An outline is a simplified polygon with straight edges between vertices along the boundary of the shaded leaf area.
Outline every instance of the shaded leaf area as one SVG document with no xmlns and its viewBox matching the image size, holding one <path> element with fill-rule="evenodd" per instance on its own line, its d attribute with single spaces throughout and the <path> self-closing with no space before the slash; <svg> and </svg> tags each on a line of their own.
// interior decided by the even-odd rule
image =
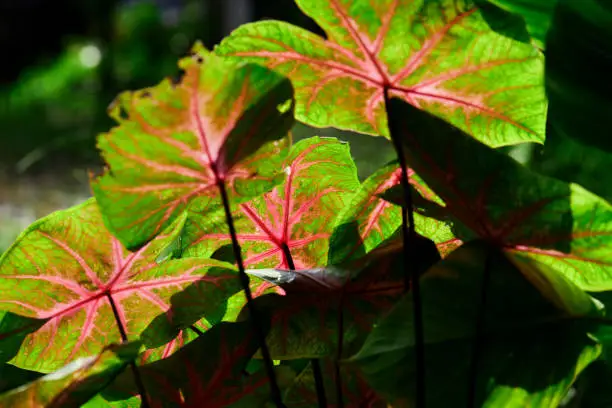
<svg viewBox="0 0 612 408">
<path fill-rule="evenodd" d="M 118 375 L 127 367 L 128 363 L 136 357 L 140 345 L 135 343 L 120 345 L 109 345 L 96 357 L 82 357 L 70 363 L 59 370 L 41 377 L 35 381 L 4 394 L 0 395 L 0 407 L 13 408 L 69 408 L 73 407 L 78 408 L 103 389 Z"/>
<path fill-rule="evenodd" d="M 484 145 L 443 121 L 396 99 L 391 102 L 392 112 L 400 130 L 408 163 L 445 202 L 448 215 L 454 219 L 453 230 L 456 236 L 463 241 L 478 237 L 488 240 L 504 250 L 521 270 L 537 285 L 544 275 L 556 280 L 555 275 L 561 274 L 586 290 L 600 291 L 611 289 L 612 256 L 607 248 L 612 241 L 612 205 L 575 184 L 570 184 L 530 171 L 509 157 Z"/>
<path fill-rule="evenodd" d="M 390 191 L 402 196 L 400 182 L 401 170 L 395 161 L 384 166 L 363 182 L 361 187 L 355 194 L 350 203 L 338 214 L 335 228 L 330 240 L 329 256 L 327 261 L 327 265 L 336 265 L 356 260 L 368 253 L 398 233 L 401 223 L 401 204 L 400 200 L 389 199 L 384 195 Z M 417 233 L 428 237 L 436 243 L 440 252 L 445 255 L 462 243 L 454 237 L 448 225 L 433 218 L 427 217 L 428 211 L 420 212 L 418 208 L 415 214 L 415 225 Z M 413 195 L 417 204 L 429 201 L 444 204 L 415 173 L 410 170 L 409 180 L 414 191 Z"/>
<path fill-rule="evenodd" d="M 525 30 L 524 23 L 508 13 L 489 13 L 486 19 L 471 0 L 350 0 L 297 0 L 298 7 L 319 24 L 327 35 L 325 39 L 298 27 L 279 21 L 264 21 L 243 25 L 234 31 L 215 48 L 215 53 L 262 63 L 290 78 L 296 90 L 296 119 L 319 128 L 329 126 L 370 134 L 388 135 L 384 102 L 384 89 L 389 89 L 391 94 L 447 120 L 490 145 L 499 146 L 528 141 L 540 142 L 544 140 L 546 105 L 542 84 L 543 57 L 534 47 L 512 39 L 506 33 L 522 34 Z M 498 34 L 489 28 L 489 24 L 505 27 L 505 35 Z"/>
<path fill-rule="evenodd" d="M 342 329 L 344 354 L 349 355 L 356 350 L 372 327 L 402 296 L 404 289 L 402 239 L 392 239 L 362 258 L 343 265 L 295 271 L 269 269 L 247 270 L 250 275 L 262 278 L 281 287 L 286 296 L 264 296 L 256 299 L 259 308 L 270 317 L 271 327 L 267 343 L 273 358 L 284 360 L 335 356 L 338 347 L 340 327 Z M 420 258 L 411 260 L 422 273 L 441 258 L 433 241 L 422 238 L 422 248 L 418 253 Z"/>
<path fill-rule="evenodd" d="M 602 174 L 606 174 L 612 164 L 612 144 L 610 137 L 612 102 L 610 98 L 612 84 L 606 79 L 612 70 L 612 7 L 605 2 L 593 0 L 580 1 L 560 0 L 547 41 L 547 56 L 545 76 L 546 90 L 550 103 L 547 133 L 549 137 L 541 158 L 537 157 L 539 169 L 564 180 L 576 182 L 608 200 L 612 201 L 612 187 Z"/>
<path fill-rule="evenodd" d="M 209 302 L 208 312 L 212 323 L 218 321 L 226 308 L 226 298 L 240 291 L 236 270 L 232 265 L 214 260 L 180 259 L 157 263 L 156 258 L 176 237 L 181 230 L 179 223 L 136 252 L 128 252 L 105 228 L 94 199 L 89 200 L 71 209 L 57 212 L 34 223 L 0 259 L 0 308 L 25 317 L 6 316 L 1 320 L 0 345 L 9 347 L 10 363 L 21 368 L 44 372 L 54 371 L 73 359 L 99 353 L 105 345 L 121 341 L 119 325 L 123 327 L 129 340 L 136 339 L 158 315 L 163 314 L 165 319 L 157 319 L 158 330 L 169 333 L 181 325 L 182 314 L 175 308 L 169 314 L 171 296 L 187 287 L 195 287 Z M 160 356 L 168 356 L 182 341 L 169 341 L 160 352 Z M 109 300 L 115 302 L 116 316 Z"/>
<path fill-rule="evenodd" d="M 612 374 L 612 368 L 609 361 L 609 350 L 607 346 L 602 353 L 604 357 L 588 366 L 580 378 L 583 382 L 582 391 L 578 397 L 580 408 L 601 408 L 612 405 L 612 391 L 609 386 L 609 379 Z"/>
<path fill-rule="evenodd" d="M 485 1 L 494 5 L 502 9 L 515 14 L 524 20 L 527 29 L 534 44 L 538 47 L 543 49 L 547 46 L 545 44 L 548 31 L 551 25 L 556 6 L 559 0 L 486 0 L 480 1 L 482 3 Z M 492 25 L 492 29 L 496 29 L 496 25 Z"/>
<path fill-rule="evenodd" d="M 426 272 L 421 279 L 427 383 L 435 386 L 427 387 L 427 407 L 448 407 L 448 400 L 459 406 L 466 406 L 471 385 L 469 373 L 473 358 L 477 317 L 482 313 L 482 341 L 478 350 L 475 406 L 534 407 L 556 407 L 579 373 L 600 354 L 601 348 L 588 334 L 601 313 L 590 296 L 567 281 L 560 281 L 550 285 L 552 291 L 565 294 L 570 304 L 563 310 L 556 307 L 540 293 L 499 249 L 475 240 L 463 246 Z M 371 386 L 391 401 L 412 406 L 415 390 L 407 385 L 415 383 L 412 300 L 409 292 L 370 334 L 360 351 L 347 361 L 357 365 Z M 486 302 L 481 310 L 482 287 L 487 263 L 489 268 Z"/>
<path fill-rule="evenodd" d="M 293 91 L 289 81 L 263 67 L 251 64 L 231 63 L 211 54 L 197 46 L 194 57 L 182 60 L 180 65 L 184 72 L 182 79 L 176 86 L 168 79 L 153 88 L 120 94 L 110 114 L 120 124 L 98 138 L 98 146 L 111 169 L 92 183 L 92 189 L 102 209 L 107 226 L 130 249 L 141 246 L 169 225 L 186 210 L 197 213 L 209 211 L 220 206 L 219 183 L 224 183 L 232 202 L 243 201 L 270 189 L 280 181 L 278 173 L 288 142 L 286 135 L 293 123 Z"/>
<path fill-rule="evenodd" d="M 335 218 L 340 211 L 349 205 L 351 196 L 359 186 L 356 169 L 351 157 L 348 144 L 329 138 L 312 137 L 298 142 L 293 146 L 282 167 L 285 173 L 285 181 L 268 193 L 237 206 L 232 214 L 243 253 L 245 266 L 249 268 L 310 268 L 325 264 L 329 242 Z M 233 255 L 229 260 L 218 250 L 224 247 L 230 249 L 231 239 L 226 231 L 224 214 L 219 213 L 215 220 L 208 214 L 193 215 L 187 225 L 185 241 L 188 246 L 184 252 L 185 256 L 215 257 L 234 263 Z M 287 259 L 287 251 L 291 255 L 293 267 Z M 231 250 L 225 253 L 231 255 Z"/>
<path fill-rule="evenodd" d="M 252 336 L 251 321 L 238 323 L 220 323 L 195 340 L 184 347 L 168 358 L 140 366 L 139 370 L 150 397 L 151 408 L 168 407 L 247 407 L 262 406 L 269 398 L 269 393 L 260 392 L 260 388 L 269 391 L 267 378 L 263 372 L 247 375 L 242 374 L 246 366 L 258 347 L 256 339 Z M 109 388 L 101 393 L 99 399 L 108 401 L 111 406 L 118 406 L 138 394 L 130 373 L 126 372 L 117 378 Z"/>
<path fill-rule="evenodd" d="M 370 387 L 355 368 L 351 366 L 341 366 L 342 392 L 342 399 L 345 407 L 355 407 L 382 408 L 387 407 L 387 403 L 373 390 Z M 284 403 L 289 407 L 317 407 L 317 395 L 313 375 L 312 367 L 309 363 L 305 368 L 297 372 L 292 382 L 284 391 Z M 326 360 L 321 364 L 327 400 L 329 408 L 340 406 L 336 393 L 335 372 L 334 365 L 330 360 Z"/>
<path fill-rule="evenodd" d="M 0 394 L 4 393 L 18 387 L 36 380 L 44 374 L 33 371 L 21 369 L 10 364 L 3 363 L 5 364 L 0 364 Z"/>
</svg>

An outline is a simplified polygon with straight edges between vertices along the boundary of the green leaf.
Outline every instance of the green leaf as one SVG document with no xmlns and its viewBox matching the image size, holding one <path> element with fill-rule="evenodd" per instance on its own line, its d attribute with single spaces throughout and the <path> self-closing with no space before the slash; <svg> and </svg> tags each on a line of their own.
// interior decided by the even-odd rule
<svg viewBox="0 0 612 408">
<path fill-rule="evenodd" d="M 548 132 L 550 143 L 545 146 L 540 166 L 543 171 L 565 180 L 576 182 L 612 202 L 612 188 L 606 177 L 602 177 L 612 165 L 612 143 L 610 137 L 612 102 L 612 84 L 606 78 L 612 70 L 612 8 L 608 2 L 593 0 L 575 1 L 560 0 L 547 41 L 546 88 L 550 103 Z"/>
<path fill-rule="evenodd" d="M 394 201 L 381 198 L 389 191 L 397 188 L 402 195 L 403 190 L 400 185 L 401 170 L 395 161 L 384 166 L 367 179 L 355 194 L 351 202 L 338 215 L 335 228 L 330 241 L 328 265 L 336 265 L 356 260 L 362 257 L 396 234 L 401 225 L 401 200 Z M 441 254 L 445 255 L 461 244 L 453 235 L 447 224 L 425 216 L 418 212 L 415 215 L 415 225 L 417 233 L 428 237 L 436 243 Z M 441 201 L 412 170 L 409 170 L 409 181 L 413 190 L 413 199 L 418 202 Z"/>
<path fill-rule="evenodd" d="M 135 92 L 127 92 L 120 95 L 111 113 L 120 125 L 98 138 L 98 146 L 111 169 L 92 183 L 92 188 L 104 215 L 108 228 L 130 249 L 139 247 L 164 229 L 186 210 L 195 213 L 210 211 L 219 206 L 219 183 L 225 183 L 232 202 L 243 201 L 267 191 L 280 181 L 278 174 L 289 140 L 284 137 L 293 124 L 293 109 L 292 88 L 289 81 L 267 69 L 253 64 L 231 63 L 213 55 L 206 55 L 203 63 L 200 56 L 181 61 L 184 75 L 179 85 L 166 80 L 155 87 Z"/>
<path fill-rule="evenodd" d="M 5 331 L 3 317 L 0 342 L 9 341 L 14 336 L 26 336 L 18 351 L 9 362 L 21 368 L 50 373 L 76 358 L 99 353 L 105 344 L 121 341 L 118 318 L 131 341 L 137 339 L 159 314 L 164 316 L 156 321 L 161 332 L 176 332 L 182 322 L 181 309 L 174 306 L 170 314 L 172 296 L 186 288 L 193 288 L 209 302 L 207 318 L 213 323 L 220 320 L 226 307 L 226 298 L 241 290 L 236 271 L 232 265 L 214 260 L 182 259 L 156 263 L 157 257 L 175 238 L 177 232 L 181 230 L 180 224 L 165 232 L 136 252 L 129 253 L 105 228 L 95 201 L 91 199 L 80 205 L 48 216 L 31 225 L 0 259 L 0 308 L 30 318 L 18 328 L 12 318 Z M 166 355 L 172 352 L 182 341 L 167 338 Z M 117 319 L 112 311 L 111 298 L 117 309 Z"/>
<path fill-rule="evenodd" d="M 520 16 L 525 20 L 527 29 L 537 47 L 544 48 L 547 34 L 551 23 L 558 0 L 485 0 L 505 10 L 516 14 Z M 547 51 L 547 59 L 548 57 L 548 49 Z"/>
<path fill-rule="evenodd" d="M 245 376 L 243 372 L 248 362 L 259 346 L 252 332 L 252 321 L 238 323 L 220 323 L 194 341 L 184 347 L 168 358 L 140 366 L 139 368 L 145 388 L 148 392 L 154 408 L 189 407 L 250 407 L 257 406 L 262 394 L 259 389 L 268 389 L 268 380 L 263 372 Z M 126 372 L 117 378 L 115 382 L 101 396 L 108 400 L 118 400 L 122 394 L 127 400 L 130 395 L 134 395 L 138 392 L 130 372 Z M 270 394 L 263 394 L 268 399 Z"/>
<path fill-rule="evenodd" d="M 258 307 L 269 316 L 272 325 L 267 339 L 267 343 L 273 358 L 284 360 L 307 358 L 318 358 L 336 356 L 340 331 L 342 327 L 343 350 L 347 356 L 356 350 L 377 321 L 399 300 L 404 292 L 404 277 L 402 240 L 392 239 L 380 246 L 363 257 L 341 265 L 293 271 L 274 269 L 263 269 L 247 270 L 249 274 L 263 279 L 282 288 L 284 296 L 264 296 L 256 300 Z M 441 258 L 434 243 L 422 237 L 421 248 L 417 253 L 420 258 L 411 260 L 420 267 L 419 274 Z M 342 323 L 339 321 L 342 312 Z"/>
<path fill-rule="evenodd" d="M 586 321 L 588 316 L 598 317 L 599 312 L 593 300 L 585 293 L 575 288 L 570 312 L 556 308 L 533 287 L 517 268 L 498 249 L 479 242 L 470 242 L 430 269 L 421 279 L 421 291 L 423 308 L 427 391 L 427 407 L 448 407 L 448 400 L 459 406 L 465 406 L 470 385 L 469 371 L 472 358 L 477 317 L 483 306 L 483 337 L 481 345 L 477 379 L 476 406 L 507 407 L 556 407 L 580 371 L 598 356 L 601 349 L 588 335 Z M 347 362 L 358 365 L 371 386 L 393 401 L 413 402 L 414 389 L 406 385 L 414 383 L 414 348 L 412 298 L 408 293 L 374 329 L 359 352 Z M 485 306 L 481 305 L 481 294 L 486 264 L 490 267 Z"/>
<path fill-rule="evenodd" d="M 285 181 L 270 192 L 238 206 L 232 213 L 243 255 L 245 266 L 250 269 L 263 268 L 291 268 L 283 249 L 288 248 L 296 269 L 310 268 L 325 264 L 330 236 L 332 232 L 334 220 L 338 213 L 349 205 L 353 193 L 359 186 L 356 169 L 351 157 L 348 144 L 329 138 L 312 137 L 299 142 L 294 145 L 282 166 L 286 175 Z M 184 239 L 188 244 L 184 256 L 212 257 L 222 247 L 230 247 L 232 242 L 225 226 L 225 215 L 219 213 L 216 220 L 211 220 L 210 214 L 192 216 Z M 231 254 L 222 260 L 236 262 Z"/>
<path fill-rule="evenodd" d="M 136 343 L 122 345 L 111 345 L 102 350 L 101 354 L 95 357 L 82 357 L 72 362 L 59 370 L 44 376 L 31 383 L 0 396 L 0 407 L 13 408 L 78 408 L 103 389 L 136 357 L 140 345 Z"/>
<path fill-rule="evenodd" d="M 453 233 L 464 242 L 476 237 L 484 238 L 502 248 L 534 284 L 552 279 L 560 273 L 584 290 L 600 291 L 612 289 L 612 255 L 608 249 L 612 242 L 612 205 L 577 185 L 564 182 L 532 172 L 502 153 L 489 148 L 448 124 L 395 98 L 391 103 L 391 110 L 402 140 L 409 165 L 413 168 L 446 204 L 446 211 L 452 219 Z"/>
<path fill-rule="evenodd" d="M 320 128 L 330 126 L 364 133 L 388 135 L 384 102 L 384 88 L 389 87 L 391 94 L 447 120 L 490 145 L 499 146 L 528 141 L 543 142 L 546 105 L 542 84 L 543 57 L 534 47 L 493 32 L 478 8 L 469 0 L 297 0 L 298 7 L 319 24 L 327 35 L 325 39 L 298 27 L 279 21 L 264 21 L 240 26 L 215 49 L 215 53 L 263 64 L 291 78 L 296 91 L 296 119 Z M 524 30 L 524 24 L 508 27 L 509 31 Z M 504 14 L 498 24 L 512 23 Z"/>
</svg>

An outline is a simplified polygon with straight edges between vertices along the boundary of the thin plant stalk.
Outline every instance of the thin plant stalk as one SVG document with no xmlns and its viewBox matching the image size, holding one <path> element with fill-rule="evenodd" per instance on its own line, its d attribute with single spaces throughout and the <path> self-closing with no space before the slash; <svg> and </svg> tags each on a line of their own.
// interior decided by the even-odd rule
<svg viewBox="0 0 612 408">
<path fill-rule="evenodd" d="M 416 380 L 415 408 L 424 408 L 426 392 L 425 375 L 425 350 L 421 293 L 418 272 L 414 266 L 413 244 L 417 237 L 415 228 L 413 203 L 405 155 L 400 138 L 400 129 L 397 129 L 393 109 L 390 103 L 389 90 L 385 87 L 384 94 L 384 100 L 390 134 L 398 159 L 401 169 L 401 184 L 403 192 L 402 219 L 403 252 L 404 258 L 404 291 L 412 291 L 413 308 Z"/>
<path fill-rule="evenodd" d="M 493 255 L 487 250 L 484 267 L 483 277 L 481 285 L 481 290 L 479 303 L 477 308 L 477 312 L 475 328 L 475 335 L 473 343 L 472 352 L 468 376 L 468 382 L 469 390 L 467 400 L 467 408 L 476 408 L 477 376 L 485 345 L 486 306 L 488 299 L 488 289 L 491 276 L 491 265 Z"/>
<path fill-rule="evenodd" d="M 335 374 L 336 396 L 337 399 L 336 404 L 336 408 L 344 408 L 344 403 L 341 372 L 340 365 L 340 360 L 342 359 L 343 347 L 344 321 L 343 309 L 344 287 L 340 297 L 338 315 L 338 340 L 337 355 L 334 364 Z"/>
<path fill-rule="evenodd" d="M 273 362 L 265 340 L 265 335 L 260 324 L 261 320 L 257 309 L 254 303 L 252 294 L 250 288 L 250 282 L 248 276 L 245 271 L 244 263 L 241 254 L 241 250 L 230 209 L 229 200 L 224 182 L 221 178 L 217 176 L 217 185 L 219 189 L 229 231 L 232 243 L 233 251 L 239 271 L 239 277 L 247 302 L 247 307 L 250 314 L 255 335 L 260 345 L 262 356 L 268 379 L 273 403 L 279 408 L 284 408 L 280 391 L 274 370 Z"/>
<path fill-rule="evenodd" d="M 131 360 L 130 365 L 129 363 L 132 372 L 135 384 L 138 390 L 139 394 L 141 398 L 141 408 L 150 408 L 149 402 L 148 395 L 141 376 L 137 366 L 135 362 Z M 118 310 L 113 298 L 110 293 L 106 293 L 107 298 L 109 302 L 115 318 L 120 334 L 123 343 L 127 343 L 128 341 L 127 333 L 119 316 Z"/>
<path fill-rule="evenodd" d="M 327 402 L 325 390 L 323 381 L 323 377 L 319 360 L 315 358 L 316 359 L 311 359 L 311 367 L 313 372 L 313 376 L 315 383 L 315 387 L 317 394 L 318 408 L 327 408 Z M 295 270 L 295 264 L 292 257 L 290 250 L 286 243 L 282 245 L 282 252 L 289 269 L 291 270 Z"/>
</svg>

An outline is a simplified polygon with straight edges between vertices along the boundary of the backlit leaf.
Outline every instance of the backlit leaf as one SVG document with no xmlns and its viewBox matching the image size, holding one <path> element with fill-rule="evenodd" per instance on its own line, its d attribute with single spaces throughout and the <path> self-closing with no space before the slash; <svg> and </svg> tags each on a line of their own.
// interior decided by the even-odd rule
<svg viewBox="0 0 612 408">
<path fill-rule="evenodd" d="M 291 268 L 282 249 L 288 247 L 296 269 L 302 269 L 322 265 L 326 262 L 328 245 L 335 218 L 339 212 L 347 206 L 353 193 L 359 186 L 356 169 L 351 157 L 348 144 L 329 138 L 314 137 L 298 142 L 293 146 L 282 167 L 286 175 L 285 182 L 277 186 L 270 192 L 238 206 L 233 214 L 239 241 L 244 254 L 244 263 L 247 268 Z M 191 218 L 185 240 L 191 242 L 185 251 L 185 256 L 198 256 L 209 257 L 222 246 L 228 246 L 232 243 L 224 225 L 225 217 L 220 213 L 218 224 L 212 224 L 209 215 Z"/>
<path fill-rule="evenodd" d="M 599 291 L 612 289 L 612 255 L 607 247 L 612 243 L 612 205 L 577 185 L 567 183 L 541 175 L 529 170 L 504 154 L 489 148 L 439 119 L 418 110 L 399 100 L 393 100 L 391 104 L 403 139 L 409 164 L 444 201 L 449 215 L 456 221 L 452 228 L 458 238 L 465 241 L 475 237 L 483 238 L 501 247 L 534 283 L 542 279 L 554 279 L 555 274 L 561 274 L 585 290 Z"/>
<path fill-rule="evenodd" d="M 293 122 L 292 88 L 289 81 L 263 67 L 252 64 L 234 64 L 200 50 L 198 56 L 181 61 L 184 75 L 180 83 L 176 85 L 167 80 L 154 87 L 136 92 L 128 92 L 121 94 L 112 112 L 119 125 L 98 138 L 98 146 L 111 169 L 91 184 L 104 215 L 107 226 L 129 248 L 138 247 L 160 232 L 186 210 L 197 213 L 211 210 L 220 204 L 219 183 L 224 182 L 233 202 L 244 200 L 268 190 L 278 182 L 278 173 L 288 141 L 285 137 Z"/>
<path fill-rule="evenodd" d="M 218 54 L 261 63 L 289 77 L 296 88 L 296 119 L 321 128 L 329 126 L 371 134 L 380 134 L 388 136 L 383 91 L 386 86 L 391 94 L 447 120 L 488 144 L 498 146 L 524 141 L 543 142 L 546 104 L 542 84 L 543 57 L 534 47 L 493 32 L 472 0 L 297 0 L 298 7 L 319 24 L 327 35 L 327 40 L 296 26 L 276 21 L 264 21 L 240 26 L 214 50 Z M 498 24 L 505 25 L 508 15 L 501 15 Z M 507 30 L 524 30 L 524 23 Z"/>
<path fill-rule="evenodd" d="M 93 357 L 81 357 L 58 370 L 22 387 L 16 389 L 0 396 L 0 407 L 5 408 L 78 408 L 103 389 L 119 374 L 124 370 L 128 363 L 136 357 L 139 345 L 137 344 L 117 345 L 112 345 L 105 348 L 100 355 Z"/>
<path fill-rule="evenodd" d="M 77 358 L 99 353 L 105 345 L 122 341 L 110 301 L 112 297 L 117 310 L 117 315 L 130 340 L 137 339 L 157 315 L 165 315 L 163 319 L 158 319 L 159 330 L 172 332 L 180 323 L 178 313 L 169 313 L 171 296 L 191 285 L 196 285 L 208 300 L 210 316 L 221 314 L 225 307 L 225 298 L 241 290 L 233 265 L 212 260 L 192 259 L 178 259 L 159 264 L 154 260 L 173 238 L 173 231 L 165 232 L 136 252 L 129 252 L 105 229 L 95 201 L 91 199 L 76 207 L 55 213 L 34 223 L 0 259 L 0 307 L 11 312 L 43 320 L 44 324 L 38 330 L 27 334 L 18 352 L 10 362 L 18 367 L 44 372 L 50 372 Z M 172 341 L 164 347 L 166 356 L 176 348 L 178 342 Z M 0 337 L 19 335 L 19 329 L 14 329 Z M 26 324 L 20 329 L 27 332 L 32 324 Z"/>
<path fill-rule="evenodd" d="M 358 259 L 372 250 L 396 233 L 401 224 L 401 207 L 379 197 L 390 189 L 396 187 L 401 190 L 400 182 L 401 170 L 396 163 L 391 163 L 378 170 L 364 182 L 351 201 L 338 216 L 335 229 L 330 240 L 330 252 L 327 265 L 335 265 Z M 426 236 L 437 243 L 439 251 L 444 255 L 461 244 L 453 235 L 449 227 L 444 223 L 415 213 L 415 226 L 418 233 Z M 408 180 L 418 195 L 428 200 L 441 201 L 435 195 L 411 169 Z"/>
</svg>

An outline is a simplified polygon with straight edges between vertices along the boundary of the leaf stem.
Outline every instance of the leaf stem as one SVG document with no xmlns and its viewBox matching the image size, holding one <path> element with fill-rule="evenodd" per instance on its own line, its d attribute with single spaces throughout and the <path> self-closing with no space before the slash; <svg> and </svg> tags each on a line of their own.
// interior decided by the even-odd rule
<svg viewBox="0 0 612 408">
<path fill-rule="evenodd" d="M 205 333 L 203 331 L 199 329 L 194 325 L 190 325 L 189 328 L 190 329 L 199 336 L 201 336 Z"/>
<path fill-rule="evenodd" d="M 315 387 L 317 394 L 318 408 L 327 408 L 327 402 L 324 385 L 322 372 L 320 364 L 318 359 L 314 358 L 315 359 L 311 359 L 311 367 L 313 372 L 313 376 L 315 383 Z M 283 243 L 281 246 L 284 258 L 290 270 L 295 270 L 295 264 L 288 246 L 287 243 Z"/>
<path fill-rule="evenodd" d="M 217 175 L 216 168 L 213 167 L 217 181 L 217 185 L 219 189 L 231 238 L 233 250 L 239 271 L 239 278 L 247 300 L 247 307 L 253 322 L 253 328 L 256 337 L 260 345 L 263 361 L 270 384 L 271 396 L 274 404 L 279 408 L 286 408 L 282 401 L 281 393 L 278 385 L 271 356 L 265 340 L 265 335 L 260 324 L 260 317 L 256 308 L 250 288 L 250 282 L 248 276 L 245 271 L 244 263 L 242 258 L 240 245 L 238 241 L 236 232 L 230 208 L 229 200 L 225 186 L 224 180 Z"/>
<path fill-rule="evenodd" d="M 491 275 L 491 270 L 492 254 L 487 250 L 484 267 L 479 303 L 477 307 L 477 313 L 475 327 L 475 335 L 473 343 L 471 360 L 468 375 L 468 383 L 469 389 L 467 399 L 467 408 L 476 408 L 477 377 L 478 373 L 478 367 L 483 354 L 483 349 L 485 346 L 485 339 L 484 332 L 486 320 L 486 305 L 488 298 L 488 288 Z"/>
<path fill-rule="evenodd" d="M 141 408 L 149 408 L 149 400 L 144 383 L 141 376 L 137 366 L 135 362 L 131 360 L 130 364 L 129 364 L 133 375 L 134 381 L 141 398 Z M 127 343 L 128 339 L 126 330 L 119 316 L 118 310 L 113 298 L 109 292 L 107 292 L 106 295 L 110 305 L 122 339 L 122 343 Z"/>
<path fill-rule="evenodd" d="M 402 206 L 402 224 L 404 267 L 405 271 L 404 278 L 404 291 L 412 291 L 415 351 L 416 381 L 415 408 L 424 408 L 426 392 L 425 383 L 425 351 L 422 304 L 419 275 L 410 260 L 414 260 L 412 243 L 416 241 L 416 235 L 412 194 L 409 181 L 407 164 L 395 119 L 397 115 L 393 110 L 389 95 L 389 87 L 384 88 L 384 100 L 390 136 L 396 152 L 401 169 L 401 182 L 404 198 Z"/>
<path fill-rule="evenodd" d="M 339 307 L 338 314 L 338 340 L 337 355 L 334 364 L 335 374 L 336 396 L 337 399 L 336 404 L 336 408 L 344 408 L 344 402 L 342 384 L 342 380 L 340 366 L 340 360 L 342 359 L 343 349 L 344 320 L 343 309 L 344 287 L 340 295 Z"/>
</svg>

